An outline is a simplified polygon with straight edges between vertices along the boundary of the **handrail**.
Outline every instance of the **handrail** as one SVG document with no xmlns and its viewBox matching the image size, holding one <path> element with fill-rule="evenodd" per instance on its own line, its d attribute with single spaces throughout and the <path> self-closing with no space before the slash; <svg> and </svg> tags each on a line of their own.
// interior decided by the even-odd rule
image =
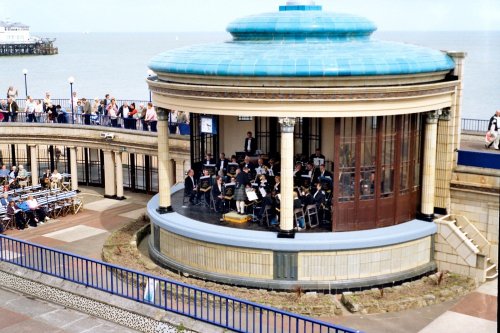
<svg viewBox="0 0 500 333">
<path fill-rule="evenodd" d="M 483 119 L 476 119 L 462 118 L 461 121 L 461 128 L 462 132 L 478 132 L 483 134 L 487 132 L 488 130 L 488 126 L 489 120 Z"/>
<path fill-rule="evenodd" d="M 293 333 L 360 333 L 360 331 L 285 311 L 194 286 L 107 263 L 6 236 L 0 234 L 0 260 L 89 287 L 100 290 L 168 311 L 186 316 L 218 326 L 238 332 L 264 333 L 262 332 Z"/>
</svg>

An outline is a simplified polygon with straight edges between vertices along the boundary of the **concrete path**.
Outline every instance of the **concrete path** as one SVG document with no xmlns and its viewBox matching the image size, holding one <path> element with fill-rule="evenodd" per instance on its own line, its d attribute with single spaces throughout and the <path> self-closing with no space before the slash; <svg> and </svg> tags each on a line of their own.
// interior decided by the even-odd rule
<svg viewBox="0 0 500 333">
<path fill-rule="evenodd" d="M 137 331 L 100 319 L 38 299 L 33 298 L 8 290 L 0 289 L 0 333 L 22 333 L 26 332 L 49 333 L 61 333 L 65 332 L 78 333 L 89 332 L 122 333 L 137 332 Z"/>
</svg>

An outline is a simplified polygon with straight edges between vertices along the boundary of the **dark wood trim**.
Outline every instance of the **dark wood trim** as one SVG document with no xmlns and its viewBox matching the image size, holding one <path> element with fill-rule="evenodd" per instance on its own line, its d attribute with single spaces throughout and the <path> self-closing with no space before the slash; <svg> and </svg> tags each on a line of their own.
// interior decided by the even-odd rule
<svg viewBox="0 0 500 333">
<path fill-rule="evenodd" d="M 340 139 L 341 125 L 341 118 L 335 118 L 334 123 L 334 177 L 333 184 L 334 182 L 333 190 L 333 194 L 332 203 L 333 207 L 332 220 L 332 231 L 340 230 L 339 217 L 339 190 L 340 168 L 340 158 L 339 154 L 340 150 L 340 145 L 341 137 Z"/>
<path fill-rule="evenodd" d="M 381 176 L 382 158 L 383 134 L 384 124 L 384 117 L 378 115 L 377 119 L 376 140 L 376 159 L 375 182 L 375 189 L 374 193 L 375 197 L 375 216 L 376 220 L 375 225 L 379 228 L 380 203 L 381 199 L 381 188 L 382 180 Z"/>
<path fill-rule="evenodd" d="M 393 188 L 394 202 L 393 211 L 394 213 L 393 224 L 398 224 L 398 216 L 399 210 L 398 210 L 400 194 L 400 189 L 401 165 L 402 141 L 402 134 L 403 122 L 402 115 L 397 115 L 395 119 L 395 132 L 396 130 L 394 151 L 395 155 L 393 164 L 394 174 L 394 181 Z"/>
</svg>

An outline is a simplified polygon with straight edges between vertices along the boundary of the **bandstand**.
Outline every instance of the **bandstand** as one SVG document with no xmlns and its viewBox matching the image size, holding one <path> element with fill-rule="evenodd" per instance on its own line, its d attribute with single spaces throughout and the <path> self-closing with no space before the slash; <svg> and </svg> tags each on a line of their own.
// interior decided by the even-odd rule
<svg viewBox="0 0 500 333">
<path fill-rule="evenodd" d="M 232 22 L 228 27 L 233 39 L 224 43 L 187 47 L 162 53 L 151 60 L 150 67 L 158 76 L 147 80 L 155 103 L 159 107 L 158 146 L 159 184 L 170 184 L 167 121 L 169 109 L 191 112 L 191 166 L 196 167 L 207 153 L 231 153 L 242 150 L 245 132 L 255 132 L 258 149 L 264 156 L 281 158 L 281 204 L 279 232 L 235 229 L 209 224 L 183 216 L 172 204 L 171 194 L 182 187 L 160 186 L 160 193 L 147 205 L 153 226 L 149 252 L 155 260 L 166 267 L 214 281 L 258 287 L 290 289 L 299 285 L 307 289 L 345 288 L 383 284 L 413 277 L 434 270 L 432 235 L 436 233 L 434 213 L 446 213 L 450 207 L 449 185 L 455 149 L 458 145 L 463 53 L 438 51 L 413 45 L 374 40 L 371 35 L 377 28 L 371 21 L 357 16 L 323 11 L 322 7 L 313 3 L 288 2 L 276 12 L 249 16 Z M 293 212 L 293 171 L 295 158 L 312 154 L 319 147 L 326 158 L 326 166 L 333 175 L 331 233 L 295 234 Z M 199 130 L 202 120 L 217 130 L 207 134 Z"/>
</svg>

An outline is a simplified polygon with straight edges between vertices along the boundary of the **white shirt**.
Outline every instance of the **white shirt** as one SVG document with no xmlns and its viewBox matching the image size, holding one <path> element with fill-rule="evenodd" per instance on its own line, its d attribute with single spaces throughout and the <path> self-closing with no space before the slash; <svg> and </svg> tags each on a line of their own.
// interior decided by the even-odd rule
<svg viewBox="0 0 500 333">
<path fill-rule="evenodd" d="M 39 207 L 38 203 L 36 199 L 31 199 L 33 200 L 26 200 L 26 203 L 30 209 L 35 209 Z"/>
</svg>

